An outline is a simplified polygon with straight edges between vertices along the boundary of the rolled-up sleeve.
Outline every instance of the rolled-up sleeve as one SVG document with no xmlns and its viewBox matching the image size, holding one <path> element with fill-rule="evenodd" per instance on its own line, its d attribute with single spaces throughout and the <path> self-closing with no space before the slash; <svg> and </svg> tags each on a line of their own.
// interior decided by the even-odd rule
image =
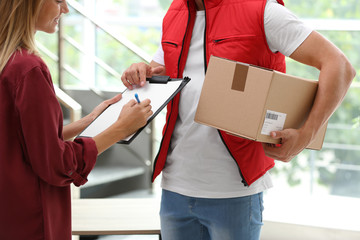
<svg viewBox="0 0 360 240">
<path fill-rule="evenodd" d="M 87 181 L 87 177 L 93 168 L 95 164 L 96 160 L 96 157 L 98 153 L 95 143 L 91 138 L 78 138 L 80 139 L 75 139 L 74 142 L 66 142 L 69 144 L 73 145 L 78 143 L 81 149 L 82 147 L 85 151 L 82 152 L 81 156 L 78 156 L 84 160 L 79 162 L 83 164 L 80 168 L 79 164 L 78 167 L 70 170 L 68 172 L 68 176 L 73 179 L 73 182 L 75 186 L 79 186 L 84 185 Z"/>
</svg>

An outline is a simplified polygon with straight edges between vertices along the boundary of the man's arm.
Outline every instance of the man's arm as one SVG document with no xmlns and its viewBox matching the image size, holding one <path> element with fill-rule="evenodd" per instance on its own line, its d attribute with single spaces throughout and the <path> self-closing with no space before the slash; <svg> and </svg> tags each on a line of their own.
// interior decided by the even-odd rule
<svg viewBox="0 0 360 240">
<path fill-rule="evenodd" d="M 305 148 L 315 137 L 318 131 L 327 121 L 342 101 L 356 73 L 354 69 L 344 54 L 338 48 L 314 30 L 307 38 L 289 57 L 301 63 L 315 67 L 320 70 L 318 90 L 316 96 L 312 109 L 305 124 L 299 129 L 286 129 L 282 131 L 276 131 L 271 133 L 271 137 L 279 139 L 280 137 L 282 143 L 280 147 L 275 147 L 270 144 L 263 144 L 266 155 L 275 159 L 288 162 Z"/>
</svg>

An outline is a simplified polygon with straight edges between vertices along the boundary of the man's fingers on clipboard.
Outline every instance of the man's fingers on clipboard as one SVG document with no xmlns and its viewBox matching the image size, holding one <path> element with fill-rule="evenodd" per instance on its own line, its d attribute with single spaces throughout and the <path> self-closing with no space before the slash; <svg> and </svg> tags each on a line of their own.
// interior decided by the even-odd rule
<svg viewBox="0 0 360 240">
<path fill-rule="evenodd" d="M 133 63 L 129 68 L 124 71 L 121 77 L 121 79 L 123 83 L 127 88 L 132 89 L 133 89 L 133 86 L 131 85 L 135 85 L 139 83 L 138 69 L 142 67 L 142 64 L 140 63 Z"/>
<path fill-rule="evenodd" d="M 125 86 L 127 88 L 131 90 L 133 89 L 132 85 L 129 80 L 128 81 L 125 73 L 126 72 L 124 72 L 121 78 L 122 82 Z"/>
<path fill-rule="evenodd" d="M 158 67 L 153 67 L 151 68 L 151 72 L 149 76 L 146 77 L 152 77 L 154 75 L 161 75 L 165 74 L 165 66 L 156 66 Z"/>
<path fill-rule="evenodd" d="M 140 85 L 142 78 L 146 79 L 146 74 L 150 66 L 142 62 L 138 63 L 136 63 L 131 65 L 129 69 L 129 76 L 127 77 L 127 81 L 128 79 L 132 85 Z"/>
<path fill-rule="evenodd" d="M 139 63 L 133 63 L 129 68 L 125 70 L 121 77 L 121 79 L 123 83 L 127 88 L 132 90 L 134 85 L 142 86 L 145 85 L 146 78 L 146 74 L 150 71 L 151 71 L 151 68 L 148 64 L 141 62 Z"/>
</svg>

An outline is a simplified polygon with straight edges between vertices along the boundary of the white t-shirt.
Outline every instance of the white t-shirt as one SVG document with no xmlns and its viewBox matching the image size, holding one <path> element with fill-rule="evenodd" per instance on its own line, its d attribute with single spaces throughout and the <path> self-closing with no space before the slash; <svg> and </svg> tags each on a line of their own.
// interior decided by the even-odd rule
<svg viewBox="0 0 360 240">
<path fill-rule="evenodd" d="M 193 122 L 203 83 L 205 77 L 204 73 L 203 42 L 205 23 L 205 11 L 197 11 L 189 52 L 183 76 L 188 76 L 192 79 L 182 91 L 180 97 L 179 114 L 172 138 L 167 160 L 162 175 L 161 188 L 188 196 L 210 198 L 227 198 L 251 195 L 265 190 L 273 186 L 269 172 L 248 187 L 244 187 L 236 162 L 229 154 L 216 129 Z M 267 41 L 270 48 L 273 52 L 279 51 L 287 57 L 308 37 L 312 30 L 306 26 L 292 13 L 274 0 L 268 0 L 265 10 L 264 22 Z M 161 45 L 153 58 L 156 63 L 164 65 L 164 54 Z"/>
</svg>

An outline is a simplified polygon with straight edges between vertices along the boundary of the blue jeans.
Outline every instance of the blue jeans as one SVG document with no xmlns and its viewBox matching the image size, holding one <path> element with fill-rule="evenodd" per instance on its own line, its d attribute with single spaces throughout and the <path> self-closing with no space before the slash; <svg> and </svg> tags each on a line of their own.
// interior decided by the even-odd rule
<svg viewBox="0 0 360 240">
<path fill-rule="evenodd" d="M 263 197 L 262 193 L 249 196 L 234 198 L 217 199 L 197 198 L 184 196 L 167 190 L 163 190 L 162 195 L 160 215 L 161 223 L 161 234 L 163 240 L 255 240 L 259 240 L 262 225 Z"/>
</svg>

